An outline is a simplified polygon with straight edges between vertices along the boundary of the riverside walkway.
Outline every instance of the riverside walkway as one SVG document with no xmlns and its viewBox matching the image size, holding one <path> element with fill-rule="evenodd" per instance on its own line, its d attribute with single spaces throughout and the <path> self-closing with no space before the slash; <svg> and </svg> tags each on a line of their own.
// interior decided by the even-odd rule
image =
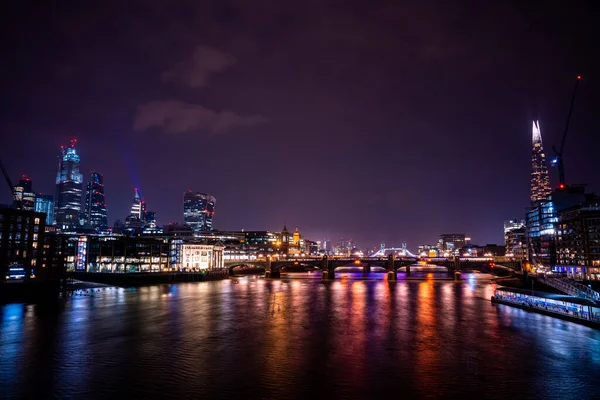
<svg viewBox="0 0 600 400">
<path fill-rule="evenodd" d="M 492 303 L 503 304 L 550 316 L 600 329 L 600 307 L 593 302 L 587 299 L 576 297 L 522 289 L 503 287 L 498 287 L 491 299 Z"/>
</svg>

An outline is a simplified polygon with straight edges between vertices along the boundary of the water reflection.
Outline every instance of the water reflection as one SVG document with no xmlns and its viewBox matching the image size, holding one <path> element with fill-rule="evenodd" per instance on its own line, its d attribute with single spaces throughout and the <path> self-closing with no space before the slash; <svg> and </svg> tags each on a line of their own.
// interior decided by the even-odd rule
<svg viewBox="0 0 600 400">
<path fill-rule="evenodd" d="M 11 305 L 0 307 L 0 385 L 3 397 L 114 398 L 184 398 L 200 396 L 204 398 L 448 398 L 459 397 L 488 398 L 527 397 L 592 398 L 600 395 L 600 383 L 590 378 L 600 367 L 600 332 L 585 327 L 489 302 L 493 288 L 484 277 L 473 275 L 460 282 L 435 279 L 387 281 L 380 274 L 340 273 L 334 282 L 290 275 L 280 280 L 267 280 L 249 276 L 227 281 L 156 286 L 134 290 L 112 289 L 72 298 L 59 307 Z"/>
</svg>

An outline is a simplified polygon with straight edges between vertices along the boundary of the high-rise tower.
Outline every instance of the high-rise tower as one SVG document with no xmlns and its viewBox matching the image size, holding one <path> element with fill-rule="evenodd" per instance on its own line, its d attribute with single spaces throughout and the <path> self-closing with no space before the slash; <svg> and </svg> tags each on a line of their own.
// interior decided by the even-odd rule
<svg viewBox="0 0 600 400">
<path fill-rule="evenodd" d="M 35 206 L 35 194 L 32 190 L 32 182 L 30 179 L 23 175 L 22 179 L 19 182 L 14 188 L 13 197 L 13 204 L 16 209 L 33 211 Z"/>
<path fill-rule="evenodd" d="M 86 188 L 85 211 L 85 221 L 87 225 L 97 228 L 105 228 L 108 226 L 107 217 L 107 208 L 104 190 L 103 180 L 103 176 L 96 172 L 91 172 L 89 180 Z"/>
<path fill-rule="evenodd" d="M 80 158 L 75 147 L 77 142 L 76 140 L 72 140 L 69 147 L 61 146 L 61 154 L 59 158 L 59 166 L 56 181 L 55 215 L 57 226 L 61 229 L 73 228 L 80 225 L 80 216 L 82 197 L 82 175 L 80 172 Z"/>
<path fill-rule="evenodd" d="M 541 132 L 539 126 L 539 121 L 533 121 L 532 138 L 532 161 L 531 184 L 531 203 L 541 200 L 546 200 L 551 193 L 548 170 L 542 143 Z"/>
<path fill-rule="evenodd" d="M 130 216 L 134 216 L 138 218 L 141 222 L 143 214 L 143 203 L 141 197 L 137 188 L 135 188 L 134 198 L 132 204 L 130 215 Z"/>
<path fill-rule="evenodd" d="M 206 194 L 189 191 L 184 193 L 184 223 L 193 228 L 194 232 L 208 231 L 212 230 L 212 222 L 216 200 L 213 196 Z"/>
</svg>

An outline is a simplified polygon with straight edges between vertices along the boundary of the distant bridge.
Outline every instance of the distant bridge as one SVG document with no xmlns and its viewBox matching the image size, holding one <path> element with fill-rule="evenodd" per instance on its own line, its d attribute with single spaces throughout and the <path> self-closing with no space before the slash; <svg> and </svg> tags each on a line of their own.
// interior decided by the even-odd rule
<svg viewBox="0 0 600 400">
<path fill-rule="evenodd" d="M 397 271 L 404 268 L 408 276 L 411 272 L 411 267 L 424 266 L 441 266 L 446 268 L 449 273 L 463 272 L 473 270 L 494 270 L 495 268 L 512 272 L 522 272 L 522 265 L 521 261 L 510 260 L 503 257 L 483 257 L 479 258 L 463 257 L 446 258 L 412 257 L 397 258 L 392 254 L 387 257 L 309 257 L 280 259 L 274 258 L 251 260 L 230 260 L 224 262 L 232 275 L 235 268 L 245 265 L 251 265 L 265 270 L 265 276 L 271 278 L 280 278 L 282 268 L 288 267 L 311 267 L 322 271 L 324 279 L 334 279 L 336 268 L 353 265 L 358 267 L 362 267 L 364 272 L 370 272 L 372 267 L 381 267 L 388 271 L 388 279 L 395 280 Z"/>
</svg>

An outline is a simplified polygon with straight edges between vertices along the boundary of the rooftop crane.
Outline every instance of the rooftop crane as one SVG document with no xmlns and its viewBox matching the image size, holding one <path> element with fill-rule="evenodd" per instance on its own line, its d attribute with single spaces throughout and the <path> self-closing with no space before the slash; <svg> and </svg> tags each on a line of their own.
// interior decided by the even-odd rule
<svg viewBox="0 0 600 400">
<path fill-rule="evenodd" d="M 559 173 L 559 189 L 563 189 L 566 187 L 564 173 L 563 153 L 564 149 L 565 141 L 567 134 L 570 120 L 572 113 L 577 90 L 581 77 L 579 74 L 576 79 L 576 83 L 573 92 L 571 100 L 565 128 L 561 142 L 560 148 L 558 151 L 555 146 L 551 146 L 554 152 L 554 157 L 552 161 L 552 165 L 557 165 Z"/>
<path fill-rule="evenodd" d="M 1 159 L 0 160 L 0 168 L 3 174 L 6 181 L 9 186 L 12 195 L 13 194 L 14 196 L 14 186 L 7 172 Z"/>
</svg>

